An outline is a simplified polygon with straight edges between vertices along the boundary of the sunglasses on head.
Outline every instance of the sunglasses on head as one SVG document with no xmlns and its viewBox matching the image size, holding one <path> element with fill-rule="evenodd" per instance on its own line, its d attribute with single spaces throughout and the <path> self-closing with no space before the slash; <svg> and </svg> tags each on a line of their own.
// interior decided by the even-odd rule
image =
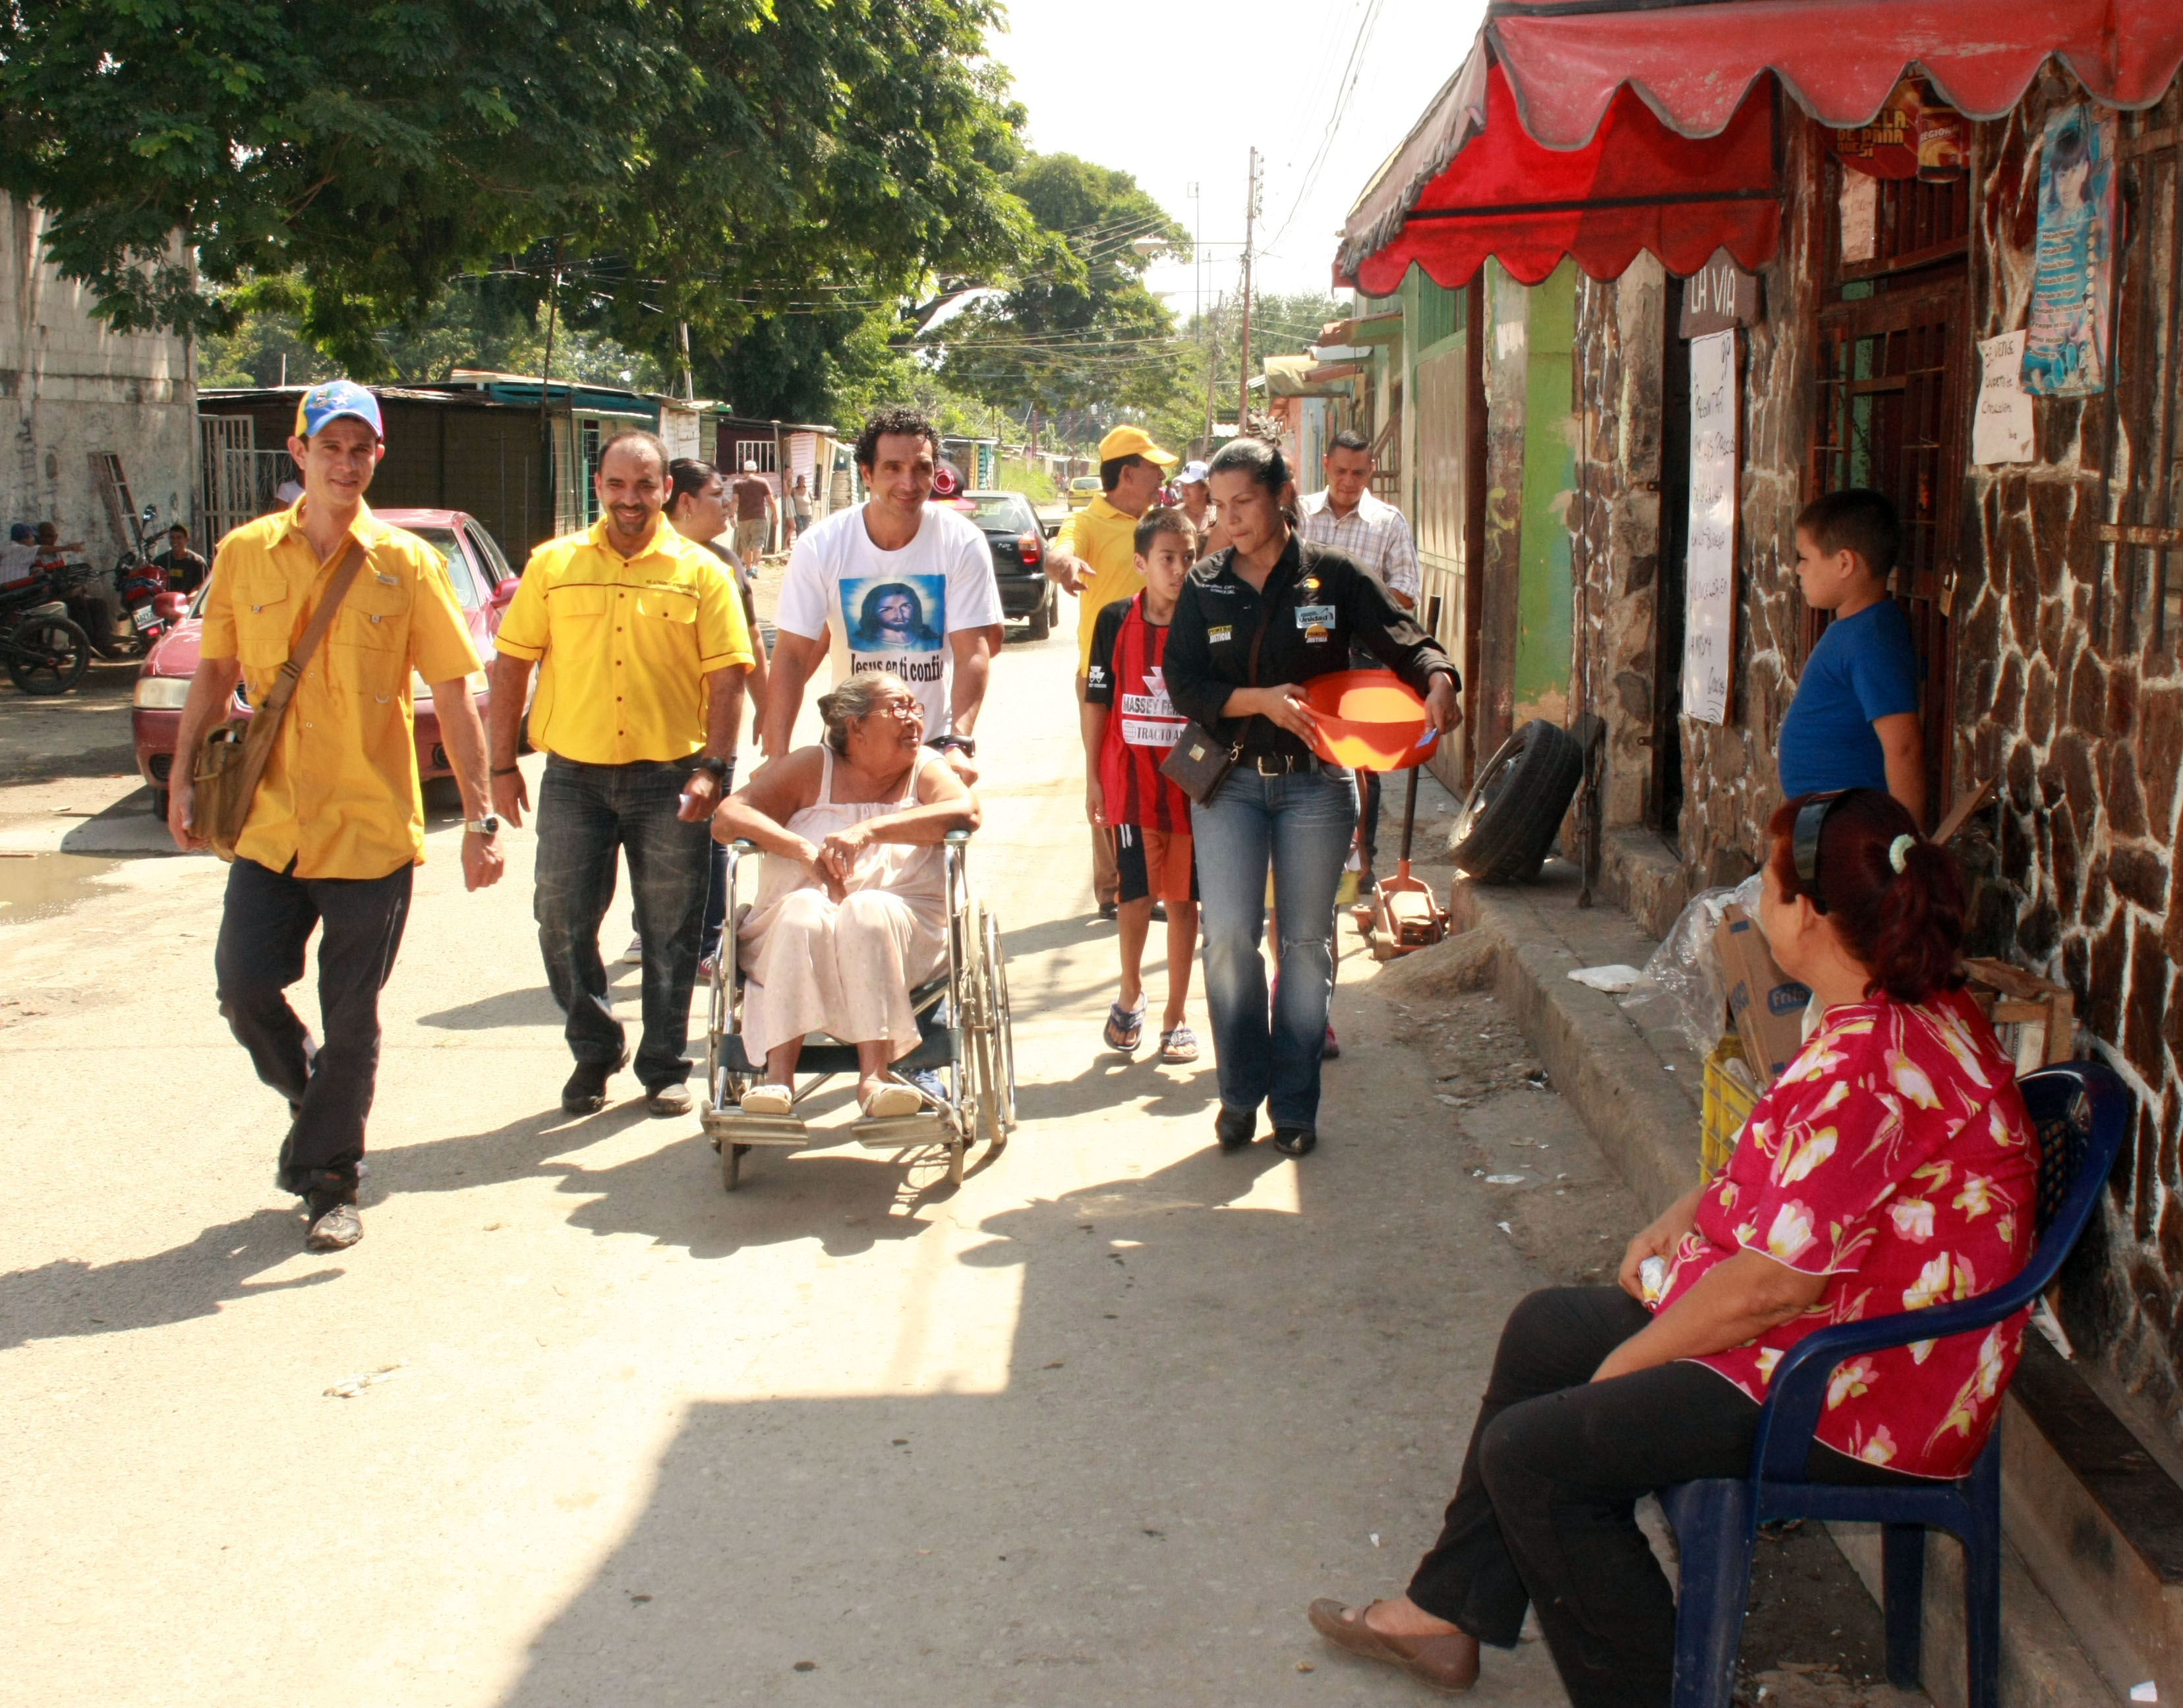
<svg viewBox="0 0 2183 1708">
<path fill-rule="evenodd" d="M 1829 907 L 1819 888 L 1819 846 L 1827 817 L 1848 790 L 1835 790 L 1813 795 L 1799 810 L 1792 829 L 1792 861 L 1801 889 L 1817 913 L 1826 914 Z"/>
</svg>

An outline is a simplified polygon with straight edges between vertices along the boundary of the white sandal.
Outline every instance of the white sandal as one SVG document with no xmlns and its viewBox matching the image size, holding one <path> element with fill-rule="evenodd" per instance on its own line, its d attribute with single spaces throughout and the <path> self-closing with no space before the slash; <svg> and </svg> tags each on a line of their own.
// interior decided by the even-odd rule
<svg viewBox="0 0 2183 1708">
<path fill-rule="evenodd" d="M 866 1118 L 892 1118 L 914 1115 L 922 1107 L 922 1101 L 916 1090 L 908 1085 L 890 1081 L 875 1085 L 861 1104 Z"/>
<path fill-rule="evenodd" d="M 783 1117 L 792 1113 L 793 1096 L 791 1086 L 775 1082 L 758 1082 L 744 1090 L 738 1105 L 743 1112 L 757 1116 Z"/>
</svg>

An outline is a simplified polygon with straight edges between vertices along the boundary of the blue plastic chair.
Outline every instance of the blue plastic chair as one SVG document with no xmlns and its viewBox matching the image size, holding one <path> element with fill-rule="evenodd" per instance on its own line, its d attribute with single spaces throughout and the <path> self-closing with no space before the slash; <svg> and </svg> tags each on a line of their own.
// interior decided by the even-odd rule
<svg viewBox="0 0 2183 1708">
<path fill-rule="evenodd" d="M 1836 1366 L 1862 1353 L 1981 1329 L 2004 1319 L 2044 1292 L 2090 1217 L 2127 1128 L 2130 1101 L 2117 1076 L 2100 1064 L 2075 1062 L 2036 1070 L 2019 1082 L 2041 1145 L 2037 1179 L 2037 1242 L 2028 1264 L 2009 1284 L 1966 1300 L 1818 1330 L 1798 1342 L 1777 1364 L 1760 1417 L 1748 1478 L 1696 1481 L 1662 1489 L 1661 1500 L 1678 1538 L 1680 1561 L 1674 1708 L 1730 1708 L 1756 1533 L 1762 1522 L 1797 1517 L 1881 1523 L 1887 1679 L 1900 1687 L 1915 1687 L 1919 1673 L 1925 1529 L 1938 1526 L 1964 1544 L 1969 1708 L 1997 1708 L 2001 1538 L 1999 1429 L 1994 1429 L 1966 1477 L 1928 1486 L 1857 1487 L 1806 1482 L 1804 1467 L 1830 1377 Z"/>
</svg>

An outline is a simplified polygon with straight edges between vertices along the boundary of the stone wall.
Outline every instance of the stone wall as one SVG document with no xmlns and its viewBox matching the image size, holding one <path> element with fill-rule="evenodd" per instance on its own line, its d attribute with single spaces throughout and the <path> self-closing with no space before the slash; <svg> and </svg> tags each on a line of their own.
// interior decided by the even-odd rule
<svg viewBox="0 0 2183 1708">
<path fill-rule="evenodd" d="M 1974 925 L 1980 949 L 2027 964 L 2069 984 L 2093 1046 L 2131 1079 L 2141 1104 L 2102 1218 L 2070 1264 L 2062 1314 L 2075 1339 L 2097 1349 L 2174 1434 L 2183 1432 L 2183 1178 L 2179 1178 L 2177 1064 L 2183 1060 L 2183 1007 L 2175 967 L 2183 951 L 2183 886 L 2174 869 L 2183 746 L 2183 678 L 2173 613 L 2160 635 L 2156 555 L 2102 544 L 2097 529 L 2119 514 L 2147 463 L 2178 429 L 2158 391 L 2177 282 L 2166 271 L 2177 215 L 2177 158 L 2172 149 L 2129 164 L 2122 179 L 2123 252 L 2114 396 L 2036 402 L 2036 462 L 1971 470 L 1957 634 L 1958 775 L 2002 779 L 1995 829 L 1964 851 L 1980 871 Z M 2036 144 L 2052 108 L 2082 98 L 2074 82 L 2052 71 L 2009 119 L 1977 127 L 1982 184 L 1972 263 L 1974 332 L 1980 338 L 2025 324 L 2036 236 Z M 2124 136 L 2177 124 L 2183 103 L 2173 91 L 2158 110 L 2122 118 Z M 2169 574 L 2183 593 L 2183 555 Z"/>
<path fill-rule="evenodd" d="M 192 353 L 186 341 L 174 336 L 116 334 L 90 315 L 91 292 L 62 278 L 41 256 L 42 210 L 0 195 L 0 522 L 54 520 L 64 541 L 85 541 L 87 559 L 102 569 L 111 565 L 127 541 L 113 528 L 92 471 L 93 453 L 118 454 L 137 506 L 157 506 L 162 527 L 177 517 L 191 523 L 197 509 L 195 391 Z"/>
<path fill-rule="evenodd" d="M 1801 657 L 1793 534 L 1811 434 L 1815 383 L 1808 318 L 1821 236 L 1812 212 L 1822 145 L 1819 130 L 1785 103 L 1784 180 L 1791 187 L 1780 253 L 1761 273 L 1763 316 L 1741 338 L 1742 479 L 1740 499 L 1736 660 L 1727 720 L 1718 727 L 1680 719 L 1685 786 L 1679 836 L 1686 883 L 1692 888 L 1736 882 L 1758 866 L 1765 822 L 1780 797 L 1774 755 Z M 1579 472 L 1582 528 L 1575 557 L 1583 599 L 1577 645 L 1586 705 L 1605 720 L 1608 746 L 1602 786 L 1603 824 L 1610 829 L 1651 821 L 1653 703 L 1660 692 L 1680 695 L 1679 680 L 1660 681 L 1653 629 L 1659 535 L 1662 394 L 1664 277 L 1657 262 L 1644 255 L 1618 281 L 1586 281 L 1578 306 L 1579 382 L 1586 422 Z"/>
</svg>

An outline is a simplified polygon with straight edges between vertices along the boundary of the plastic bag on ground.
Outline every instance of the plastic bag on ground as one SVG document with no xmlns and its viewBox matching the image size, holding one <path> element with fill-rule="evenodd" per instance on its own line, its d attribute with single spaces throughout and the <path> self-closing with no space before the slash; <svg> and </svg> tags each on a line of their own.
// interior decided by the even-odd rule
<svg viewBox="0 0 2183 1708">
<path fill-rule="evenodd" d="M 1728 907 L 1735 904 L 1756 920 L 1762 876 L 1755 873 L 1736 885 L 1706 889 L 1692 896 L 1620 1002 L 1641 1024 L 1673 1024 L 1701 1059 L 1709 1053 L 1729 1025 L 1726 1012 L 1726 984 L 1714 944 L 1714 934 Z"/>
</svg>

